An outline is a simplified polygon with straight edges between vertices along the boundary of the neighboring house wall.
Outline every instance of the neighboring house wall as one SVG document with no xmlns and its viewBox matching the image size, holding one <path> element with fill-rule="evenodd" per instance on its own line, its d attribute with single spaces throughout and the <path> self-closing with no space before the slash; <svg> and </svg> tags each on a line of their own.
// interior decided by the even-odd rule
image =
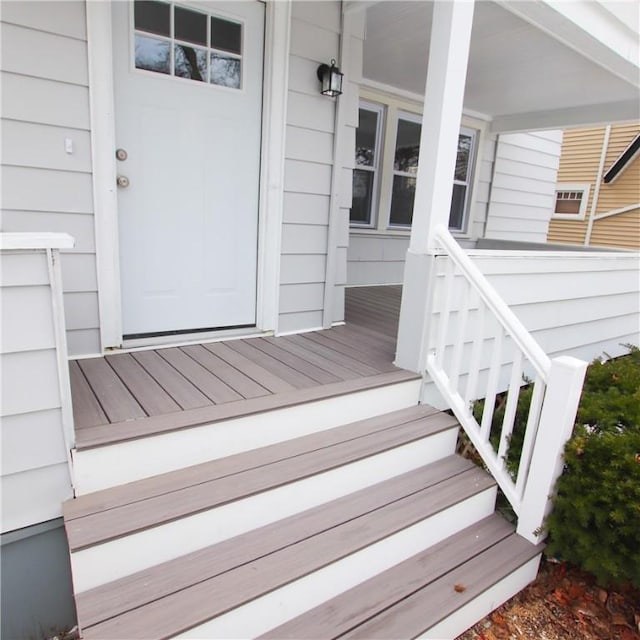
<svg viewBox="0 0 640 640">
<path fill-rule="evenodd" d="M 599 167 L 604 144 L 606 143 L 605 158 L 603 168 L 605 173 L 640 131 L 639 124 L 612 125 L 607 143 L 605 126 L 565 130 L 557 183 L 590 184 L 586 213 L 583 220 L 551 219 L 547 241 L 557 243 L 602 246 L 636 249 L 640 249 L 640 208 L 632 206 L 640 203 L 640 160 L 636 157 L 612 183 L 606 185 L 599 176 Z M 589 216 L 593 216 L 593 226 L 590 238 L 587 242 Z M 601 214 L 631 208 L 618 214 L 598 219 Z"/>
<path fill-rule="evenodd" d="M 76 239 L 75 249 L 65 252 L 62 259 L 68 347 L 71 354 L 97 353 L 100 349 L 93 203 L 85 6 L 81 1 L 63 2 L 6 2 L 2 4 L 2 224 L 2 231 L 68 232 Z M 71 154 L 64 149 L 67 139 L 74 146 Z"/>
<path fill-rule="evenodd" d="M 554 130 L 528 133 L 504 134 L 498 136 L 486 229 L 484 238 L 542 243 L 546 241 L 549 223 L 554 208 L 556 181 L 563 132 Z"/>
<path fill-rule="evenodd" d="M 289 91 L 286 136 L 279 331 L 286 332 L 322 327 L 326 276 L 335 136 L 336 100 L 320 94 L 316 71 L 319 65 L 339 58 L 341 23 L 341 2 L 294 2 L 292 6 L 291 45 L 289 64 Z M 357 93 L 354 101 L 355 84 L 345 76 L 344 93 L 338 100 L 347 102 L 346 122 L 341 135 L 345 135 L 344 154 L 341 171 L 336 174 L 341 187 L 347 183 L 348 191 L 338 187 L 339 201 L 334 308 L 332 321 L 343 320 L 343 289 L 345 282 L 345 270 L 352 159 L 348 148 L 353 148 L 357 123 Z M 352 43 L 355 70 L 361 63 L 362 37 L 354 37 Z"/>
</svg>

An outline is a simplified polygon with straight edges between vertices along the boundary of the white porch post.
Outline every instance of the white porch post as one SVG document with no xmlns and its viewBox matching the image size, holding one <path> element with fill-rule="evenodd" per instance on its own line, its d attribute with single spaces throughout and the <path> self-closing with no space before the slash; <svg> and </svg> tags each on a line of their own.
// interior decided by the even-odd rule
<svg viewBox="0 0 640 640">
<path fill-rule="evenodd" d="M 433 261 L 429 253 L 433 246 L 432 229 L 438 224 L 448 225 L 459 131 L 461 121 L 474 7 L 474 0 L 455 0 L 434 3 L 420 145 L 420 153 L 410 243 L 406 258 L 396 358 L 396 366 L 422 373 L 425 367 L 428 325 L 428 278 Z"/>
</svg>

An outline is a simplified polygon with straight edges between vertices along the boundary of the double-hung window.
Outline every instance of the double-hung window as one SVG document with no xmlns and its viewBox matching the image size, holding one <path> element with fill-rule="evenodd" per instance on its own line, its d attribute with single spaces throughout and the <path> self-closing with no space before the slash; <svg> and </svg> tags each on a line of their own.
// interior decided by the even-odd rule
<svg viewBox="0 0 640 640">
<path fill-rule="evenodd" d="M 362 101 L 359 111 L 359 125 L 356 131 L 356 147 L 355 168 L 353 172 L 353 195 L 350 219 L 352 225 L 363 226 L 373 226 L 375 219 L 375 213 L 377 206 L 378 179 L 380 162 L 382 125 L 384 112 L 382 106 Z"/>
<path fill-rule="evenodd" d="M 590 185 L 587 183 L 573 184 L 561 183 L 557 185 L 556 194 L 556 199 L 553 217 L 558 219 L 577 220 L 584 220 L 585 218 L 589 195 Z"/>
<path fill-rule="evenodd" d="M 356 134 L 356 167 L 353 174 L 353 202 L 350 219 L 352 226 L 373 227 L 379 232 L 400 232 L 411 228 L 417 178 L 422 116 L 416 113 L 401 110 L 390 104 L 384 112 L 384 106 L 361 101 L 359 125 Z M 464 233 L 468 227 L 478 130 L 462 126 L 459 133 L 449 224 L 450 230 Z M 382 138 L 386 139 L 383 155 Z"/>
<path fill-rule="evenodd" d="M 407 227 L 411 225 L 415 194 L 419 152 L 421 127 L 421 120 L 419 116 L 403 112 L 398 116 L 396 132 L 396 138 L 393 169 L 393 179 L 389 225 Z"/>
</svg>

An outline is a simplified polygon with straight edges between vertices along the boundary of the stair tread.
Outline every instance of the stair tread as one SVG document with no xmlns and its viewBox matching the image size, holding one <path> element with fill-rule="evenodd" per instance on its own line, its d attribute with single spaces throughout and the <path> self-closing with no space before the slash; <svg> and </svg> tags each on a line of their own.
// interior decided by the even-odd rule
<svg viewBox="0 0 640 640">
<path fill-rule="evenodd" d="M 341 637 L 380 615 L 404 600 L 435 582 L 448 580 L 446 574 L 464 565 L 495 545 L 502 545 L 504 541 L 514 536 L 514 527 L 496 513 L 490 516 L 362 583 L 319 605 L 260 636 L 261 640 L 312 639 L 327 639 Z M 390 633 L 385 637 L 416 637 L 408 633 Z M 448 600 L 460 599 L 455 591 L 448 589 Z M 421 609 L 426 618 L 430 616 L 429 608 Z M 522 538 L 516 548 L 526 547 Z M 465 573 L 465 583 L 469 579 Z"/>
<path fill-rule="evenodd" d="M 428 436 L 456 426 L 456 419 L 428 407 L 415 407 L 374 418 L 354 423 L 229 457 L 84 496 L 65 503 L 63 510 L 70 549 L 75 551 L 192 514 L 339 466 Z"/>
<path fill-rule="evenodd" d="M 389 385 L 420 379 L 420 375 L 413 372 L 395 368 L 394 370 L 376 375 L 341 381 L 249 399 L 238 402 L 229 402 L 132 420 L 82 428 L 76 435 L 76 447 L 78 451 L 159 434 L 200 425 L 208 424 L 239 417 L 307 403 Z"/>
<path fill-rule="evenodd" d="M 492 586 L 543 552 L 544 545 L 534 545 L 515 533 L 500 542 L 473 557 L 463 564 L 454 568 L 439 579 L 399 601 L 376 616 L 341 636 L 341 638 L 368 640 L 387 638 L 418 637 L 465 605 Z"/>
<path fill-rule="evenodd" d="M 131 576 L 77 595 L 79 621 L 85 638 L 136 637 L 170 637 L 355 552 L 469 497 L 492 488 L 495 483 L 485 472 L 453 456 L 329 503 Z"/>
</svg>

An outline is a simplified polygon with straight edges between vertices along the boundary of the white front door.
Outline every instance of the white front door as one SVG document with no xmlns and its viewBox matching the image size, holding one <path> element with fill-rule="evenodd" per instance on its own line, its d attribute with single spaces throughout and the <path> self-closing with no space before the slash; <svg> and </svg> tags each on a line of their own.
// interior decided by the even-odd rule
<svg viewBox="0 0 640 640">
<path fill-rule="evenodd" d="M 238 0 L 229 2 L 113 2 L 114 79 L 118 185 L 118 213 L 123 325 L 124 337 L 254 325 L 256 320 L 256 282 L 264 24 L 264 3 Z"/>
</svg>

